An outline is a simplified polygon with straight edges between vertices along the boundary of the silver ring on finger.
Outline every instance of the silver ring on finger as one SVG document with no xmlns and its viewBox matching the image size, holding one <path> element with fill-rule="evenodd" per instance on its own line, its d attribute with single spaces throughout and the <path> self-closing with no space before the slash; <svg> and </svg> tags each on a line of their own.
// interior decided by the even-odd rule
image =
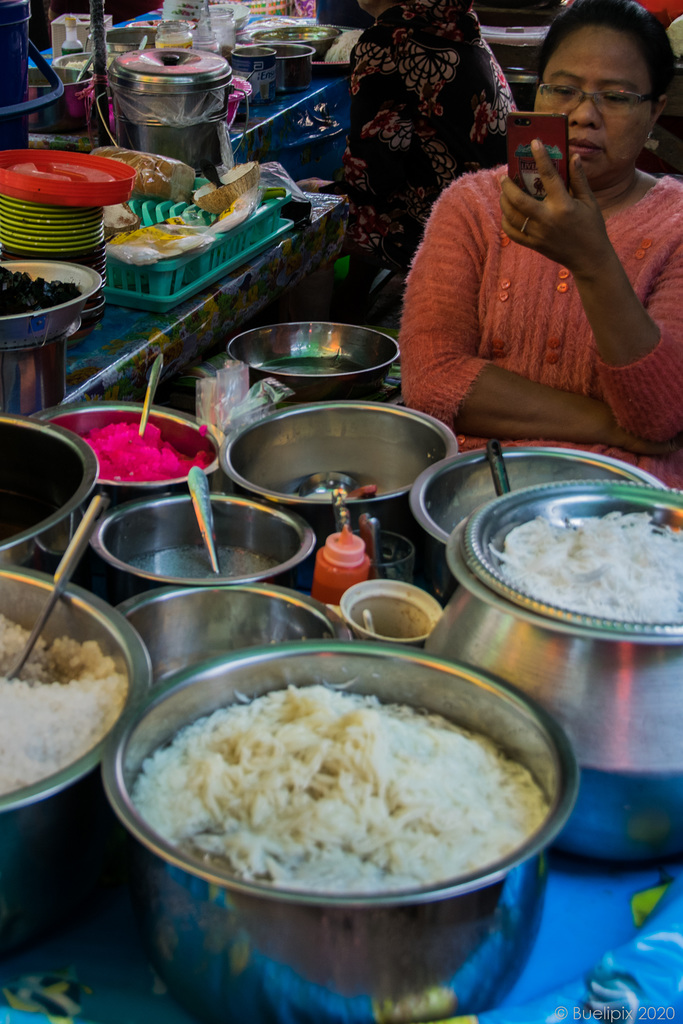
<svg viewBox="0 0 683 1024">
<path fill-rule="evenodd" d="M 530 217 L 527 217 L 524 222 L 520 229 L 521 233 L 526 233 L 526 228 L 528 224 Z"/>
</svg>

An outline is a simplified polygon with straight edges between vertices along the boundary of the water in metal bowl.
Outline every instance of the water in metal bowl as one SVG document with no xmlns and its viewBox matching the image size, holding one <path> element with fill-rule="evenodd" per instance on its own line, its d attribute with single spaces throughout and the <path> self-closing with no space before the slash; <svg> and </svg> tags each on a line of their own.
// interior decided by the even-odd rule
<svg viewBox="0 0 683 1024">
<path fill-rule="evenodd" d="M 107 843 L 111 832 L 111 819 L 101 786 L 99 767 L 104 740 L 99 741 L 91 750 L 67 767 L 34 784 L 0 796 L 0 954 L 4 954 L 46 930 L 71 921 L 76 907 L 92 892 L 103 868 Z M 42 631 L 47 643 L 65 635 L 79 641 L 96 640 L 103 653 L 113 657 L 117 671 L 127 674 L 129 685 L 127 705 L 140 699 L 150 685 L 151 669 L 148 655 L 137 633 L 120 613 L 79 587 L 69 584 Z M 30 570 L 0 568 L 0 614 L 30 630 L 48 598 L 53 578 Z"/>
<path fill-rule="evenodd" d="M 570 813 L 577 781 L 574 757 L 559 726 L 539 707 L 492 678 L 414 651 L 383 644 L 305 642 L 243 652 L 202 664 L 167 681 L 164 691 L 129 715 L 109 745 L 104 765 L 105 787 L 114 810 L 132 837 L 130 879 L 136 917 L 147 953 L 173 996 L 191 1013 L 210 1024 L 222 1024 L 229 1019 L 275 1024 L 286 1019 L 318 1024 L 374 1024 L 391 1007 L 392 1020 L 432 1019 L 477 1012 L 497 1004 L 520 974 L 536 936 L 543 899 L 545 875 L 538 858 Z M 446 880 L 443 884 L 391 893 L 356 894 L 286 891 L 271 883 L 240 880 L 200 858 L 185 854 L 155 833 L 133 808 L 130 792 L 143 760 L 186 725 L 218 708 L 290 686 L 322 683 L 435 712 L 473 731 L 490 736 L 509 756 L 527 766 L 551 802 L 546 821 L 524 844 L 485 870 Z"/>
<path fill-rule="evenodd" d="M 446 544 L 452 531 L 479 506 L 495 497 L 494 484 L 485 449 L 455 455 L 425 469 L 416 479 L 411 489 L 409 499 L 412 514 L 424 533 L 424 574 L 428 587 L 441 602 L 445 604 L 457 584 L 446 561 Z M 504 447 L 503 453 L 511 490 L 515 491 L 529 486 L 566 480 L 621 480 L 642 482 L 657 487 L 665 487 L 656 478 L 634 466 L 606 456 L 574 449 L 534 447 Z"/>
<path fill-rule="evenodd" d="M 468 519 L 449 536 L 446 553 L 449 566 L 459 585 L 426 644 L 426 650 L 443 657 L 452 657 L 500 677 L 543 704 L 567 731 L 582 770 L 580 791 L 575 810 L 557 842 L 562 849 L 585 856 L 633 861 L 680 854 L 683 849 L 683 703 L 680 682 L 683 665 L 683 629 L 594 620 L 546 607 L 505 595 L 485 566 L 477 572 L 463 545 Z M 635 484 L 595 482 L 559 483 L 503 496 L 490 503 L 483 518 L 473 515 L 473 526 L 482 543 L 495 534 L 498 547 L 501 532 L 536 515 L 564 514 L 571 505 L 573 518 L 615 510 L 643 512 L 648 506 L 657 522 L 683 523 L 683 499 L 678 492 Z M 629 492 L 643 500 L 628 501 Z"/>
<path fill-rule="evenodd" d="M 115 604 L 156 586 L 212 587 L 218 584 L 242 584 L 275 579 L 286 585 L 295 583 L 297 569 L 314 550 L 315 534 L 300 516 L 270 505 L 231 495 L 213 494 L 211 498 L 220 573 L 214 573 L 198 524 L 190 495 L 168 495 L 124 503 L 101 516 L 91 539 L 91 546 L 106 567 L 108 599 Z"/>
<path fill-rule="evenodd" d="M 294 390 L 293 402 L 306 402 L 358 398 L 377 391 L 399 354 L 398 346 L 391 337 L 371 328 L 324 322 L 295 322 L 258 327 L 239 334 L 230 341 L 227 351 L 230 357 L 248 364 L 254 381 L 272 375 Z"/>
</svg>

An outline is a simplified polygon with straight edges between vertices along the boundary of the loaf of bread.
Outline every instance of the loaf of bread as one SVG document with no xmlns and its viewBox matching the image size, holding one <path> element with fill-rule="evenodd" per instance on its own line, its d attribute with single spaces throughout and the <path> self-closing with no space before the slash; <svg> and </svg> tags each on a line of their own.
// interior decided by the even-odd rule
<svg viewBox="0 0 683 1024">
<path fill-rule="evenodd" d="M 260 178 L 260 170 L 257 162 L 251 162 L 244 164 L 239 164 L 220 176 L 223 183 L 219 188 L 213 184 L 204 185 L 194 193 L 194 201 L 197 206 L 211 213 L 220 214 L 229 209 L 238 198 L 253 187 L 258 185 Z"/>
<path fill-rule="evenodd" d="M 191 202 L 195 178 L 194 169 L 180 160 L 170 157 L 131 150 L 114 146 L 95 148 L 92 155 L 118 160 L 135 169 L 136 173 L 134 192 L 145 197 L 176 202 Z"/>
</svg>

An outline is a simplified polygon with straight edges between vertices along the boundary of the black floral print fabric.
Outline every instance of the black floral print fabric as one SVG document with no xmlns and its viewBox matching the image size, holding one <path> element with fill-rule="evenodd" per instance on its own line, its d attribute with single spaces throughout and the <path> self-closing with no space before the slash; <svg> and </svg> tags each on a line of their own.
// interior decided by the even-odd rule
<svg viewBox="0 0 683 1024">
<path fill-rule="evenodd" d="M 361 36 L 352 54 L 350 129 L 344 159 L 345 190 L 350 200 L 349 240 L 354 250 L 382 263 L 406 269 L 420 241 L 432 205 L 443 188 L 462 173 L 505 163 L 506 114 L 515 106 L 505 76 L 481 34 L 478 18 L 466 0 L 404 0 L 385 11 Z"/>
</svg>

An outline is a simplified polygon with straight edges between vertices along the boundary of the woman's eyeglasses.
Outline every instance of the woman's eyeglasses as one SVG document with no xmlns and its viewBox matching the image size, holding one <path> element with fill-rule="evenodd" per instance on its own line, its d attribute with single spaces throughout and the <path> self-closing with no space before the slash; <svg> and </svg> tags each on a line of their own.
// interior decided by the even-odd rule
<svg viewBox="0 0 683 1024">
<path fill-rule="evenodd" d="M 559 112 L 566 112 L 574 109 L 582 103 L 584 99 L 590 98 L 600 111 L 612 113 L 628 113 L 633 111 L 643 102 L 655 99 L 654 94 L 639 94 L 632 92 L 620 90 L 607 90 L 592 92 L 586 92 L 574 86 L 542 83 L 537 89 L 550 108 Z"/>
</svg>

